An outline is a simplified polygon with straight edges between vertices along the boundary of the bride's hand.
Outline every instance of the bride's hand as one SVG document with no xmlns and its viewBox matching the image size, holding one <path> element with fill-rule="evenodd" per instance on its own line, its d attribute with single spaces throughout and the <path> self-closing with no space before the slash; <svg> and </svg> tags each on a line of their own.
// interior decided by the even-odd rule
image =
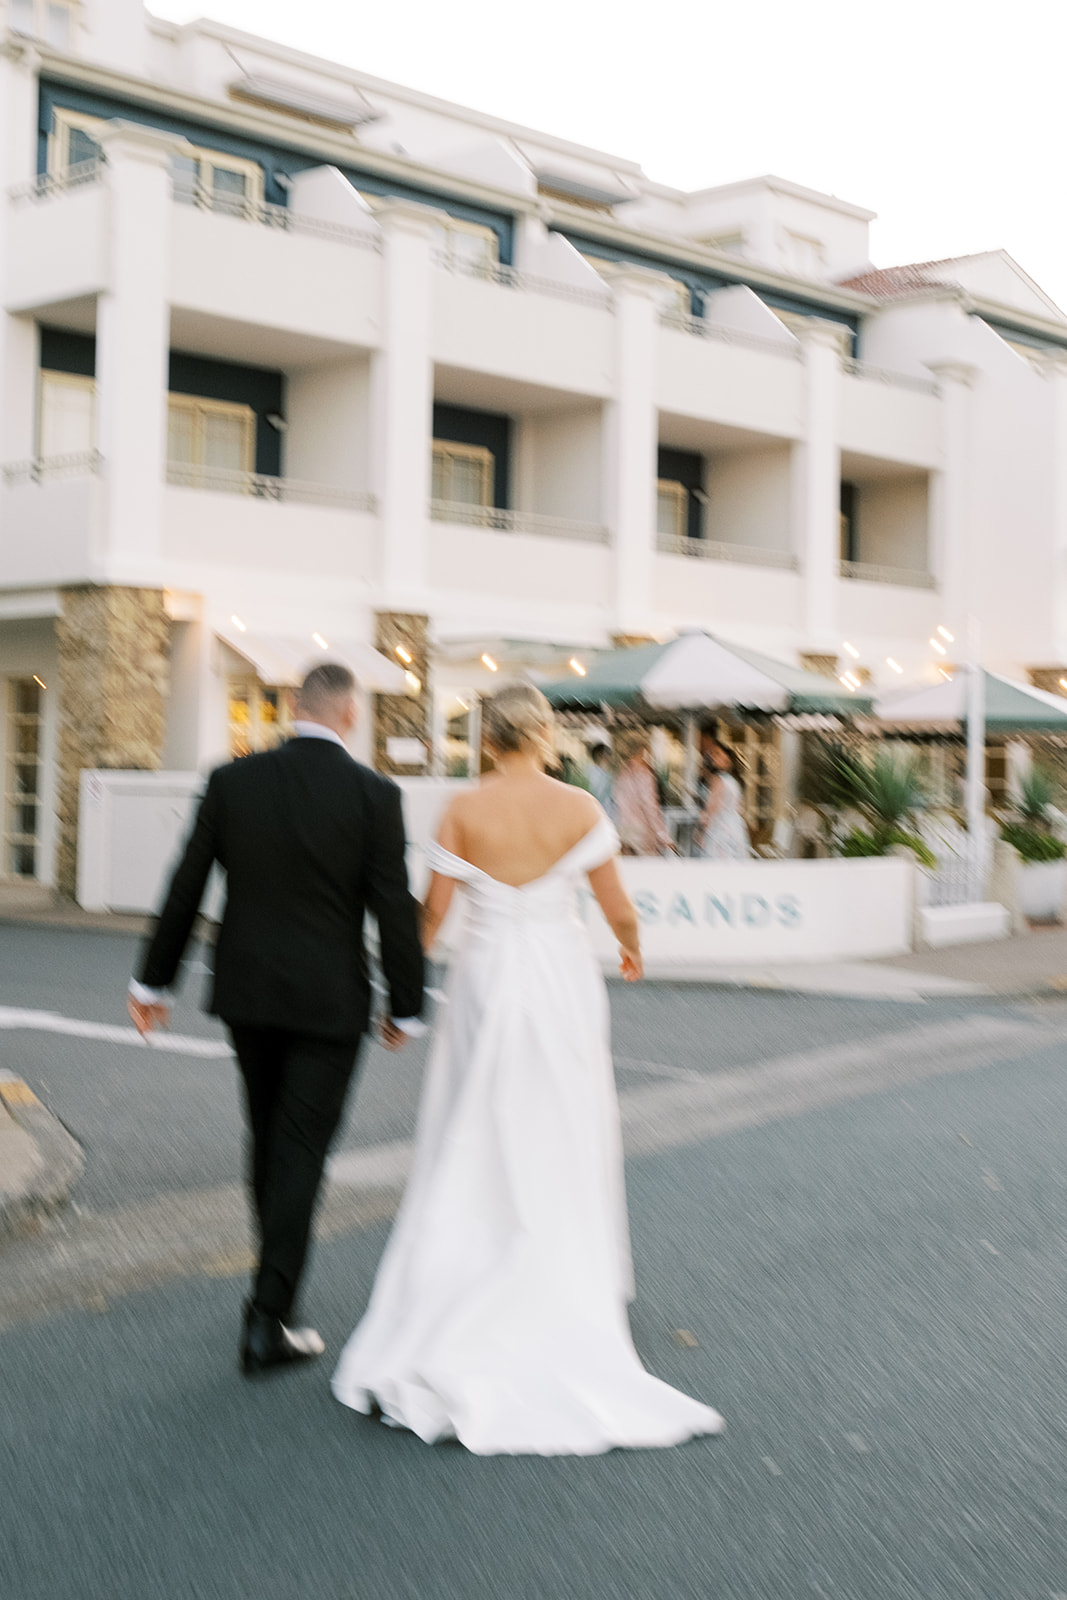
<svg viewBox="0 0 1067 1600">
<path fill-rule="evenodd" d="M 632 982 L 643 978 L 643 963 L 640 950 L 630 950 L 620 945 L 620 972 L 625 981 Z"/>
</svg>

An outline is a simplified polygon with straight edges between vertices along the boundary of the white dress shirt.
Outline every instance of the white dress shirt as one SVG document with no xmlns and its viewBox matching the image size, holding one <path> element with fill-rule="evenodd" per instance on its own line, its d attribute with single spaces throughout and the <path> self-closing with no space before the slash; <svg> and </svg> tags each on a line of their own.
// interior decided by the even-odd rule
<svg viewBox="0 0 1067 1600">
<path fill-rule="evenodd" d="M 128 994 L 139 1004 L 172 1006 L 173 1000 L 170 990 L 150 988 L 131 976 L 128 987 Z M 315 738 L 331 741 L 346 749 L 344 741 L 335 730 L 317 722 L 298 719 L 293 722 L 294 736 L 302 738 Z M 412 1038 L 421 1037 L 427 1030 L 427 1025 L 420 1018 L 392 1018 L 395 1026 Z"/>
</svg>

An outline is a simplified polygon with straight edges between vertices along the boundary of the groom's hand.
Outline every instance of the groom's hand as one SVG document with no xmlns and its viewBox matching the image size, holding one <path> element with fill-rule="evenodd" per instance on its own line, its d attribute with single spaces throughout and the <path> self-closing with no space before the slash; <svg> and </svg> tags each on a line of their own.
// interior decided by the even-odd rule
<svg viewBox="0 0 1067 1600">
<path fill-rule="evenodd" d="M 392 1051 L 402 1048 L 409 1042 L 409 1035 L 403 1030 L 396 1026 L 395 1022 L 389 1017 L 383 1017 L 380 1026 L 380 1039 L 385 1048 Z"/>
<path fill-rule="evenodd" d="M 128 994 L 127 999 L 128 1012 L 142 1038 L 147 1036 L 156 1027 L 165 1028 L 169 1025 L 170 1007 L 162 1003 L 143 1004 Z"/>
</svg>

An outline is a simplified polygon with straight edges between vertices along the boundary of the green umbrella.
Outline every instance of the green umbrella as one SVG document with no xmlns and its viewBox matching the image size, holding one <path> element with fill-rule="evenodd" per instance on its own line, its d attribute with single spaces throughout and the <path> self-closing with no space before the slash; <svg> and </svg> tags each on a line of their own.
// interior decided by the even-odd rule
<svg viewBox="0 0 1067 1600">
<path fill-rule="evenodd" d="M 999 734 L 1051 732 L 1067 733 L 1067 698 L 983 670 L 986 731 Z M 876 709 L 879 722 L 888 728 L 916 731 L 958 731 L 965 725 L 967 717 L 967 672 L 961 672 L 934 685 L 900 692 L 879 700 Z"/>
<path fill-rule="evenodd" d="M 858 696 L 825 677 L 725 642 L 701 630 L 686 631 L 672 640 L 602 653 L 589 667 L 584 677 L 573 677 L 543 687 L 552 705 L 563 710 L 643 706 L 653 709 L 690 710 L 724 707 L 771 712 L 852 714 L 871 711 L 871 698 Z"/>
</svg>

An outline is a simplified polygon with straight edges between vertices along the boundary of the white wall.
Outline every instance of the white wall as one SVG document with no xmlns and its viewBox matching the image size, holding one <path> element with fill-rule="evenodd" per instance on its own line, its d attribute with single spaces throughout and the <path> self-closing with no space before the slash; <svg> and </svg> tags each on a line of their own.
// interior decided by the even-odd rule
<svg viewBox="0 0 1067 1600">
<path fill-rule="evenodd" d="M 792 547 L 790 524 L 791 498 L 790 451 L 788 447 L 776 446 L 770 449 L 745 452 L 712 454 L 708 462 L 706 478 L 708 502 L 705 512 L 706 536 L 716 541 L 789 551 Z"/>
<path fill-rule="evenodd" d="M 859 536 L 857 559 L 861 562 L 920 571 L 928 571 L 928 483 L 926 478 L 888 478 L 860 481 L 857 513 Z"/>
<path fill-rule="evenodd" d="M 283 440 L 284 471 L 287 477 L 361 491 L 370 488 L 369 442 L 370 434 L 370 359 L 363 357 L 352 361 L 294 368 L 288 373 L 286 403 L 288 427 Z"/>
<path fill-rule="evenodd" d="M 523 447 L 528 465 L 528 481 L 524 487 L 530 498 L 522 504 L 521 509 L 583 521 L 598 522 L 602 519 L 602 409 L 597 405 L 526 416 L 522 423 Z"/>
</svg>

